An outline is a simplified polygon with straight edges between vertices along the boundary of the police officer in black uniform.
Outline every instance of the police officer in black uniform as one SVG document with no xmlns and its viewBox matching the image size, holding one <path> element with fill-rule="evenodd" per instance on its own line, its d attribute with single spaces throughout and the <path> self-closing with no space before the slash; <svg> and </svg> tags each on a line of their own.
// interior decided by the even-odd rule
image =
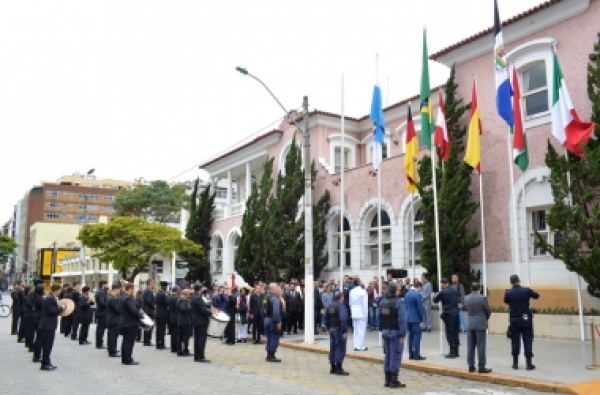
<svg viewBox="0 0 600 395">
<path fill-rule="evenodd" d="M 330 331 L 330 345 L 329 360 L 331 365 L 330 374 L 347 376 L 350 374 L 343 369 L 343 361 L 346 353 L 348 318 L 348 308 L 344 303 L 344 293 L 338 290 L 334 295 L 334 300 L 327 308 L 324 319 L 326 328 Z"/>
<path fill-rule="evenodd" d="M 282 311 L 279 297 L 280 289 L 276 283 L 271 283 L 269 286 L 269 290 L 267 295 L 263 301 L 263 306 L 264 328 L 266 339 L 266 343 L 265 347 L 267 353 L 266 362 L 281 362 L 281 359 L 275 357 L 276 350 L 279 344 L 279 340 L 282 329 Z"/>
<path fill-rule="evenodd" d="M 82 317 L 82 311 L 80 302 L 81 296 L 80 289 L 81 291 L 81 285 L 78 281 L 73 284 L 73 290 L 71 293 L 71 298 L 74 304 L 74 310 L 70 317 L 72 317 L 71 322 L 72 322 L 71 327 L 71 340 L 78 340 L 78 332 Z"/>
<path fill-rule="evenodd" d="M 205 349 L 207 337 L 207 332 L 210 320 L 211 312 L 210 306 L 205 303 L 202 297 L 202 292 L 205 288 L 200 284 L 194 284 L 194 294 L 191 298 L 194 332 L 194 361 L 206 363 L 210 362 L 205 356 Z"/>
<path fill-rule="evenodd" d="M 52 365 L 50 357 L 54 342 L 56 330 L 58 325 L 58 314 L 66 308 L 63 306 L 58 306 L 57 301 L 58 294 L 60 294 L 61 286 L 57 284 L 53 284 L 51 287 L 51 293 L 43 300 L 43 310 L 39 327 L 40 333 L 42 340 L 42 348 L 43 352 L 42 357 L 41 370 L 52 371 L 56 369 L 56 366 Z"/>
<path fill-rule="evenodd" d="M 169 322 L 170 342 L 170 349 L 172 353 L 178 353 L 178 319 L 177 302 L 179 298 L 180 292 L 180 286 L 174 286 L 171 294 L 168 298 L 169 313 L 168 324 Z"/>
<path fill-rule="evenodd" d="M 42 342 L 41 333 L 40 335 L 39 326 L 41 320 L 43 309 L 44 294 L 45 292 L 43 284 L 39 284 L 35 286 L 34 295 L 35 293 L 34 302 L 34 311 L 35 309 L 34 326 L 35 332 L 34 351 L 33 362 L 41 362 Z"/>
<path fill-rule="evenodd" d="M 136 306 L 136 304 L 133 298 L 134 292 L 134 285 L 130 283 L 124 285 L 124 292 L 120 299 L 120 327 L 123 338 L 122 342 L 121 351 L 122 364 L 127 365 L 139 365 L 139 362 L 133 360 L 132 355 L 136 334 L 140 324 L 140 319 L 142 316 L 142 312 Z"/>
<path fill-rule="evenodd" d="M 433 299 L 434 303 L 442 302 L 442 318 L 445 324 L 447 342 L 448 342 L 450 350 L 449 354 L 445 355 L 446 358 L 455 358 L 459 357 L 459 331 L 460 323 L 458 314 L 459 310 L 458 309 L 459 295 L 458 290 L 454 287 L 450 286 L 448 279 L 442 278 L 441 283 L 442 289 Z"/>
<path fill-rule="evenodd" d="M 80 298 L 81 314 L 81 327 L 79 335 L 79 345 L 86 345 L 91 344 L 88 340 L 89 327 L 91 323 L 93 312 L 91 307 L 94 303 L 90 297 L 90 287 L 85 285 L 82 289 L 82 294 Z"/>
<path fill-rule="evenodd" d="M 95 295 L 96 309 L 97 327 L 96 325 L 95 344 L 96 348 L 100 349 L 104 349 L 104 334 L 106 330 L 107 326 L 107 281 L 103 280 L 99 281 L 98 290 Z"/>
<path fill-rule="evenodd" d="M 155 308 L 156 306 L 154 292 L 155 288 L 155 284 L 154 280 L 150 279 L 147 282 L 147 286 L 146 290 L 142 293 L 142 308 L 144 312 L 149 318 L 154 319 L 155 317 Z M 143 340 L 144 346 L 152 346 L 151 340 L 152 336 L 152 329 L 148 330 L 145 330 L 143 334 Z"/>
<path fill-rule="evenodd" d="M 189 299 L 190 291 L 186 289 L 181 292 L 181 297 L 177 300 L 178 322 L 178 327 L 179 339 L 177 356 L 190 356 L 189 347 L 190 332 L 192 321 L 191 322 L 192 307 Z"/>
<path fill-rule="evenodd" d="M 12 307 L 12 318 L 11 335 L 18 335 L 20 316 L 21 306 L 23 302 L 22 289 L 22 281 L 18 279 L 13 285 L 13 290 L 11 291 Z M 17 342 L 21 340 L 20 338 L 17 338 Z"/>
<path fill-rule="evenodd" d="M 403 298 L 398 297 L 400 291 L 396 283 L 391 283 L 388 288 L 388 292 L 384 297 L 380 304 L 380 327 L 384 348 L 384 372 L 385 378 L 384 387 L 401 388 L 407 386 L 398 380 L 407 328 L 407 319 L 406 306 Z"/>
<path fill-rule="evenodd" d="M 541 296 L 536 292 L 527 287 L 527 288 L 521 286 L 519 277 L 511 274 L 510 281 L 512 288 L 505 291 L 504 302 L 509 305 L 509 330 L 511 337 L 513 362 L 512 369 L 518 370 L 518 357 L 520 353 L 520 348 L 521 336 L 523 340 L 526 362 L 526 370 L 532 370 L 536 368 L 532 363 L 533 353 L 532 349 L 533 337 L 533 319 L 532 312 L 530 308 L 530 299 L 537 299 Z"/>
<path fill-rule="evenodd" d="M 107 349 L 109 357 L 121 357 L 117 350 L 117 344 L 120 331 L 120 300 L 121 286 L 118 284 L 113 284 L 110 292 L 107 297 L 107 326 L 108 330 L 107 343 Z"/>
<path fill-rule="evenodd" d="M 169 316 L 169 309 L 167 292 L 168 282 L 162 281 L 160 284 L 161 289 L 157 292 L 155 300 L 156 302 L 156 349 L 161 350 L 165 349 L 165 338 L 166 328 Z"/>
</svg>

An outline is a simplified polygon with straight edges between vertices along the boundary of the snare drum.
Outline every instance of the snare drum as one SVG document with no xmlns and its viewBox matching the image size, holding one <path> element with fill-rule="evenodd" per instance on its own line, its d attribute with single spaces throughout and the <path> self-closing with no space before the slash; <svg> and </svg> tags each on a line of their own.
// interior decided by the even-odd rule
<svg viewBox="0 0 600 395">
<path fill-rule="evenodd" d="M 218 313 L 211 316 L 207 332 L 208 336 L 212 337 L 216 337 L 220 338 L 223 334 L 228 323 L 230 319 L 229 315 L 223 312 Z"/>
</svg>

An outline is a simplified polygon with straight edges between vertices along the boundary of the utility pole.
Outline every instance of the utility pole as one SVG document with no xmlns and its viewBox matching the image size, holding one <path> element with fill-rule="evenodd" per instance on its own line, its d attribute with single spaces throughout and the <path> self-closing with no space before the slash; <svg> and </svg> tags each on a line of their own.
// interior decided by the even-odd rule
<svg viewBox="0 0 600 395">
<path fill-rule="evenodd" d="M 83 243 L 82 244 L 80 250 L 81 272 L 82 270 L 81 281 L 82 286 L 86 286 L 86 256 L 85 247 Z M 84 200 L 85 202 L 84 207 L 83 222 L 84 226 L 87 222 L 88 204 L 88 194 L 83 194 Z"/>
<path fill-rule="evenodd" d="M 309 122 L 308 99 L 305 95 L 303 101 L 303 108 L 304 126 L 303 130 L 304 144 L 304 163 L 305 181 L 304 210 L 305 232 L 304 236 L 305 246 L 305 260 L 304 264 L 305 280 L 305 294 L 304 323 L 305 343 L 310 344 L 314 343 L 314 299 L 313 238 L 312 198 L 312 172 L 310 154 L 310 141 Z"/>
</svg>

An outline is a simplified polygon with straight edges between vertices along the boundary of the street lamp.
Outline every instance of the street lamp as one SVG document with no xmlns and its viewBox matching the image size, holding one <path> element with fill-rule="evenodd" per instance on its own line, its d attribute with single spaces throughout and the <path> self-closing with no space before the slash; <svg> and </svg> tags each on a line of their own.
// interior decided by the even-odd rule
<svg viewBox="0 0 600 395">
<path fill-rule="evenodd" d="M 309 117 L 308 106 L 308 99 L 306 95 L 303 98 L 303 106 L 304 128 L 300 127 L 293 118 L 291 120 L 298 129 L 301 130 L 304 138 L 304 164 L 305 182 L 304 205 L 305 227 L 304 233 L 305 247 L 304 272 L 305 274 L 305 288 L 304 297 L 305 303 L 304 316 L 304 323 L 305 343 L 310 344 L 314 343 L 314 291 L 313 268 L 313 229 L 312 206 L 312 180 L 310 156 L 310 138 L 308 118 Z M 236 69 L 239 73 L 250 77 L 259 82 L 284 111 L 286 118 L 289 116 L 289 112 L 266 85 L 258 78 L 250 73 L 244 68 L 238 66 Z"/>
</svg>

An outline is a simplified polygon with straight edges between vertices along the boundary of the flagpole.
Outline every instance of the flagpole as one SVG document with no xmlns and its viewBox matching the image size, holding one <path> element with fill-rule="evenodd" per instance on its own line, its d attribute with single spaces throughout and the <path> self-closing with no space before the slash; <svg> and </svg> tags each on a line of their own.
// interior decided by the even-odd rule
<svg viewBox="0 0 600 395">
<path fill-rule="evenodd" d="M 436 169 L 435 158 L 436 154 L 435 151 L 432 151 L 432 172 L 433 186 L 434 208 L 435 223 L 436 241 L 437 266 L 438 286 L 438 290 L 441 291 L 441 280 L 442 276 L 441 265 L 441 252 L 440 247 L 439 224 L 438 212 L 437 191 Z M 439 337 L 440 350 L 440 354 L 443 354 L 443 345 L 442 322 L 441 315 L 439 321 L 439 326 L 440 330 Z M 432 138 L 432 147 L 435 147 L 433 140 L 433 135 Z M 440 312 L 442 308 L 440 301 Z M 414 232 L 414 226 L 413 229 Z"/>
<path fill-rule="evenodd" d="M 343 288 L 343 283 L 345 264 L 345 244 L 344 221 L 345 188 L 345 127 L 344 104 L 344 77 L 342 74 L 341 81 L 341 160 L 340 183 L 340 256 L 340 284 Z"/>
<path fill-rule="evenodd" d="M 585 341 L 585 331 L 584 333 L 585 326 L 584 322 L 582 301 L 581 282 L 579 274 L 577 272 L 573 272 L 576 278 L 577 294 L 578 305 L 580 326 L 580 335 L 581 341 Z M 572 209 L 573 205 L 571 190 L 571 182 L 570 171 L 568 168 L 567 173 L 567 179 L 569 191 L 568 197 L 570 206 Z M 567 166 L 569 166 L 569 157 L 568 150 L 565 150 L 565 155 Z"/>
<path fill-rule="evenodd" d="M 531 281 L 530 275 L 529 258 L 529 236 L 527 233 L 527 212 L 525 184 L 525 177 L 526 171 L 522 171 L 522 184 L 523 206 L 523 215 L 525 235 L 525 253 L 524 255 L 527 279 L 527 286 L 530 287 Z"/>
<path fill-rule="evenodd" d="M 410 192 L 411 206 L 412 230 L 411 235 L 412 233 L 412 244 L 411 248 L 412 252 L 412 275 L 413 281 L 414 281 L 416 277 L 415 260 L 415 220 L 414 199 L 414 194 Z"/>
<path fill-rule="evenodd" d="M 482 266 L 484 294 L 487 296 L 487 266 L 486 243 L 485 231 L 484 218 L 484 205 L 483 182 L 483 178 L 481 169 L 480 165 L 479 179 L 480 183 L 480 203 L 481 223 L 482 245 Z"/>
<path fill-rule="evenodd" d="M 509 132 L 507 135 L 508 161 L 509 166 L 510 188 L 511 197 L 512 205 L 513 219 L 514 217 L 513 226 L 513 236 L 514 254 L 513 256 L 514 260 L 515 274 L 520 275 L 519 253 L 518 220 L 516 201 L 514 190 L 514 175 L 512 163 L 512 149 L 510 139 L 512 135 L 510 132 L 510 126 L 509 128 Z"/>
<path fill-rule="evenodd" d="M 382 239 L 381 216 L 381 173 L 382 167 L 380 162 L 377 172 L 377 179 L 378 201 L 378 280 L 380 284 L 380 291 L 381 289 L 382 264 Z M 383 345 L 382 344 L 382 337 L 380 331 L 379 342 L 379 346 Z M 383 149 L 383 147 L 380 148 Z"/>
</svg>

